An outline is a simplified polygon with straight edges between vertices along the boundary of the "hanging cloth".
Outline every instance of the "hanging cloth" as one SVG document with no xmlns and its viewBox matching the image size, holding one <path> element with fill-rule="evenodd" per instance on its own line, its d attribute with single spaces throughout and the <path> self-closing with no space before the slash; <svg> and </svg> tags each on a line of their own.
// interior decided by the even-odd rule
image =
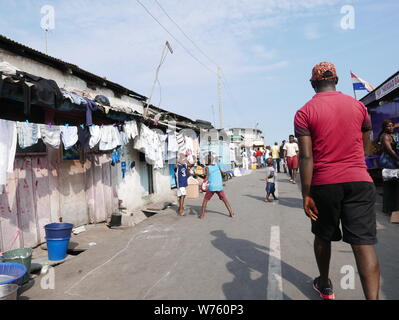
<svg viewBox="0 0 399 320">
<path fill-rule="evenodd" d="M 0 181 L 0 186 L 7 184 L 7 174 L 14 172 L 14 163 L 16 151 L 17 137 L 17 133 L 16 122 L 4 120 L 0 119 Z"/>
<path fill-rule="evenodd" d="M 41 136 L 40 133 L 40 128 L 38 124 L 22 122 L 17 122 L 16 126 L 17 126 L 18 139 L 18 143 L 20 148 L 23 149 L 27 148 L 33 145 L 38 143 L 38 138 L 39 140 Z"/>
<path fill-rule="evenodd" d="M 78 130 L 76 126 L 61 126 L 60 128 L 61 132 L 61 136 L 65 151 L 73 147 L 78 141 Z"/>
<path fill-rule="evenodd" d="M 42 137 L 43 142 L 50 146 L 54 148 L 58 148 L 60 144 L 61 140 L 60 138 L 61 130 L 59 126 L 40 125 L 41 139 Z"/>
</svg>

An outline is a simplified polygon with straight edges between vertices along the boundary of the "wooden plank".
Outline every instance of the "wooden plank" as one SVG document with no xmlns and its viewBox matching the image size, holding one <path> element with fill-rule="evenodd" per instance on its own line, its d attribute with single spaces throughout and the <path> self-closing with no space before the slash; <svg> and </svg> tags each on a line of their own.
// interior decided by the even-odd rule
<svg viewBox="0 0 399 320">
<path fill-rule="evenodd" d="M 15 169 L 12 174 L 10 174 L 6 184 L 4 188 L 3 193 L 0 193 L 0 239 L 1 237 L 0 246 L 1 244 L 0 251 L 4 252 L 9 250 L 16 249 L 21 247 L 20 240 L 21 235 L 17 238 L 19 230 L 17 204 L 16 200 L 17 198 L 16 194 L 17 184 L 17 177 Z"/>
<path fill-rule="evenodd" d="M 60 206 L 62 217 L 64 222 L 72 223 L 76 226 L 87 224 L 89 221 L 87 207 L 85 185 L 85 174 L 84 165 L 78 160 L 69 160 L 65 161 L 62 161 L 60 165 L 60 177 L 59 182 L 61 202 Z"/>
<path fill-rule="evenodd" d="M 61 198 L 60 200 L 59 183 L 59 173 L 58 150 L 49 147 L 48 150 L 47 160 L 48 166 L 49 194 L 50 202 L 50 206 L 51 222 L 59 222 L 61 215 L 60 208 L 60 204 Z"/>
<path fill-rule="evenodd" d="M 111 179 L 110 174 L 111 176 L 110 162 L 104 162 L 102 165 L 102 177 L 104 197 L 105 207 L 106 218 L 109 218 L 112 214 L 112 194 Z"/>
<path fill-rule="evenodd" d="M 95 206 L 95 188 L 93 184 L 94 180 L 94 159 L 93 155 L 88 155 L 85 164 L 85 181 L 86 195 L 86 199 L 88 210 L 88 215 L 90 224 L 91 223 L 96 223 Z"/>
<path fill-rule="evenodd" d="M 95 213 L 96 221 L 97 223 L 101 222 L 106 221 L 105 203 L 104 198 L 104 194 L 102 178 L 102 156 L 98 155 L 95 155 L 94 168 L 94 179 L 93 183 L 94 187 L 94 191 Z"/>
<path fill-rule="evenodd" d="M 117 170 L 115 166 L 110 166 L 111 170 L 111 179 L 112 197 L 112 210 L 113 212 L 119 209 L 119 201 L 117 187 L 118 176 L 117 175 Z"/>
<path fill-rule="evenodd" d="M 52 222 L 51 215 L 51 207 L 50 194 L 48 162 L 47 157 L 33 157 L 32 160 L 33 184 L 33 187 L 36 205 L 36 213 L 38 229 L 38 242 L 41 243 L 45 242 L 45 231 L 44 226 Z"/>
<path fill-rule="evenodd" d="M 36 208 L 33 192 L 32 169 L 32 158 L 25 158 L 16 160 L 17 165 L 16 170 L 18 174 L 17 193 L 17 201 L 19 220 L 19 228 L 21 229 L 23 236 L 23 242 L 20 246 L 29 247 L 36 246 L 38 239 L 37 229 Z"/>
</svg>

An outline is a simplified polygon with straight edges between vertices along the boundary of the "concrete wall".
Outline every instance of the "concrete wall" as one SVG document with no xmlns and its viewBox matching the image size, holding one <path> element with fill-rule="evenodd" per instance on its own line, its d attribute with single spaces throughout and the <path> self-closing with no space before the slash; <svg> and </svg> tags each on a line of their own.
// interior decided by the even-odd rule
<svg viewBox="0 0 399 320">
<path fill-rule="evenodd" d="M 153 170 L 154 194 L 150 195 L 148 191 L 148 168 L 146 162 L 140 161 L 139 152 L 133 148 L 134 143 L 132 140 L 124 149 L 125 154 L 120 161 L 126 161 L 127 167 L 125 178 L 122 177 L 121 163 L 116 164 L 117 193 L 119 199 L 123 201 L 123 205 L 129 210 L 133 211 L 145 205 L 150 202 L 155 202 L 169 199 L 174 196 L 174 191 L 171 190 L 170 184 L 169 169 L 167 163 L 163 169 L 157 169 Z M 132 161 L 135 161 L 135 168 L 131 170 L 130 165 Z"/>
</svg>

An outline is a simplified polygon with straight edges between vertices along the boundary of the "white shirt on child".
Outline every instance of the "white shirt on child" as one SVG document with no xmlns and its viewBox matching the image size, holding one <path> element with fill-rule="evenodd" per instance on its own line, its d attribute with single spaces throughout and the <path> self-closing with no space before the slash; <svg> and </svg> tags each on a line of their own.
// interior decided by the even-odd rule
<svg viewBox="0 0 399 320">
<path fill-rule="evenodd" d="M 267 182 L 274 183 L 275 183 L 276 175 L 275 170 L 273 166 L 269 166 L 267 167 L 266 168 L 266 176 Z M 270 175 L 274 175 L 273 176 L 269 178 Z"/>
</svg>

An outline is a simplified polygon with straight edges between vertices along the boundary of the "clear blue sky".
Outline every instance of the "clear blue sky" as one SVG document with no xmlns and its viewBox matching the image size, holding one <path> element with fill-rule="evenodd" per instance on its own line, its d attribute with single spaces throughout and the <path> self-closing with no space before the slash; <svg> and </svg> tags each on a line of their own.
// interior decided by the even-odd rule
<svg viewBox="0 0 399 320">
<path fill-rule="evenodd" d="M 154 21 L 136 0 L 97 1 L 1 0 L 0 23 L 0 33 L 17 41 L 44 52 L 44 31 L 40 28 L 42 6 L 47 4 L 55 7 L 55 29 L 49 32 L 49 54 L 74 64 L 145 95 L 149 94 L 164 43 L 168 39 L 174 50 L 174 55 L 168 55 L 160 72 L 162 100 L 157 86 L 152 102 L 164 108 L 191 118 L 213 121 L 211 105 L 215 106 L 216 116 L 218 103 L 216 74 L 207 70 L 217 71 L 215 63 L 221 66 L 226 80 L 222 90 L 224 125 L 230 127 L 253 127 L 258 122 L 268 144 L 285 139 L 293 132 L 293 119 L 295 111 L 314 95 L 309 82 L 311 67 L 322 60 L 335 63 L 340 79 L 338 90 L 353 95 L 349 70 L 376 86 L 399 69 L 398 15 L 399 0 L 277 0 L 201 0 L 158 0 L 164 9 L 208 57 L 204 56 L 180 31 L 168 18 L 154 0 L 139 0 L 206 68 L 195 60 L 163 29 Z M 345 5 L 352 5 L 355 11 L 355 28 L 346 30 L 341 29 L 341 8 Z M 359 91 L 358 97 L 365 95 Z"/>
</svg>

